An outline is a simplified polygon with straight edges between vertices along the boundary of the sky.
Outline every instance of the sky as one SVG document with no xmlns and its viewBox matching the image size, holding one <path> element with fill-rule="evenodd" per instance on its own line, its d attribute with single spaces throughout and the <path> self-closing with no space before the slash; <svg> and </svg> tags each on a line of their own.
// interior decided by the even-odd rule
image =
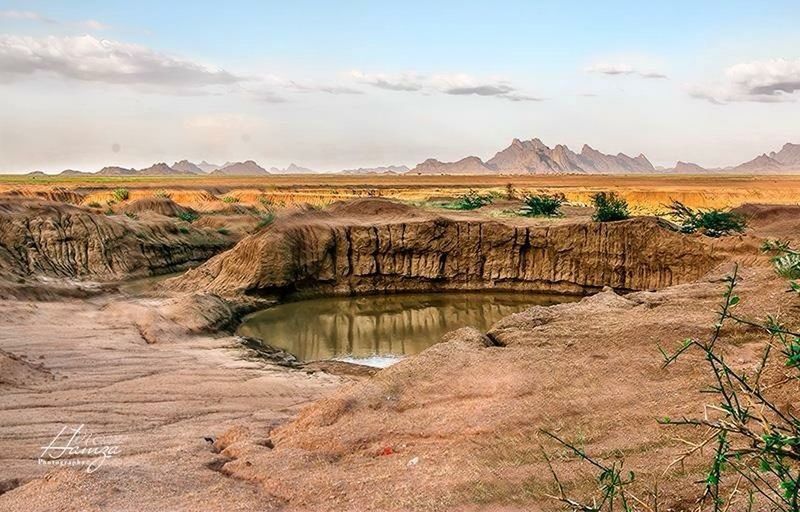
<svg viewBox="0 0 800 512">
<path fill-rule="evenodd" d="M 191 160 L 218 163 L 254 159 L 266 168 L 292 163 L 318 170 L 416 164 L 430 157 L 450 162 L 472 154 L 487 159 L 516 139 L 539 138 L 550 146 L 562 143 L 577 151 L 584 143 L 607 153 L 646 154 L 655 165 L 671 166 L 679 159 L 710 167 L 735 165 L 790 142 L 800 143 L 800 2 L 718 0 L 653 2 L 629 1 L 347 1 L 88 1 L 0 0 L 0 172 L 96 170 L 108 164 L 142 168 L 161 161 Z"/>
</svg>

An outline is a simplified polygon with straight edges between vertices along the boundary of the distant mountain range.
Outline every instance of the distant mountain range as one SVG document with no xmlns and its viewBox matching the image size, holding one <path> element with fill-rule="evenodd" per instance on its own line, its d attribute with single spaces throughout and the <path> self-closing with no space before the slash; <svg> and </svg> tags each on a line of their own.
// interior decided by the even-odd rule
<svg viewBox="0 0 800 512">
<path fill-rule="evenodd" d="M 340 171 L 341 174 L 354 175 L 389 174 L 406 174 L 410 169 L 404 165 L 396 166 L 392 165 L 390 166 L 383 166 L 368 168 L 349 169 Z"/>
<path fill-rule="evenodd" d="M 220 168 L 212 171 L 209 173 L 210 175 L 237 176 L 261 176 L 270 174 L 267 170 L 261 167 L 255 162 L 251 160 L 248 160 L 243 162 L 228 162 Z"/>
<path fill-rule="evenodd" d="M 780 151 L 762 155 L 750 161 L 734 167 L 707 169 L 693 163 L 678 161 L 675 167 L 667 169 L 655 168 L 643 153 L 633 158 L 621 152 L 615 155 L 605 154 L 587 145 L 583 146 L 580 153 L 575 153 L 566 146 L 560 144 L 550 148 L 537 138 L 527 141 L 514 139 L 510 145 L 485 162 L 474 155 L 454 162 L 443 162 L 433 159 L 428 159 L 409 171 L 410 174 L 445 174 L 464 175 L 487 174 L 655 174 L 667 173 L 700 174 L 711 172 L 741 173 L 745 174 L 766 173 L 800 172 L 800 145 L 787 143 Z"/>
<path fill-rule="evenodd" d="M 278 174 L 312 174 L 316 173 L 316 171 L 306 168 L 298 166 L 292 162 L 288 167 L 284 169 L 280 169 L 276 167 L 272 167 L 270 170 L 271 173 Z"/>
<path fill-rule="evenodd" d="M 557 145 L 552 149 L 536 138 L 529 141 L 513 140 L 511 144 L 485 163 L 477 157 L 471 156 L 452 163 L 444 163 L 430 158 L 410 171 L 413 174 L 550 174 L 583 173 L 603 174 L 616 173 L 653 173 L 657 171 L 643 154 L 633 158 L 621 153 L 615 155 L 606 155 L 585 144 L 579 154 L 574 152 L 564 145 Z"/>
<path fill-rule="evenodd" d="M 537 138 L 526 141 L 514 139 L 510 145 L 485 162 L 476 156 L 469 156 L 455 162 L 444 162 L 431 158 L 410 169 L 405 166 L 386 166 L 341 170 L 338 174 L 357 175 L 397 174 L 438 175 L 519 174 L 702 174 L 706 173 L 765 174 L 800 173 L 800 144 L 786 143 L 780 150 L 762 154 L 751 160 L 736 166 L 721 168 L 706 168 L 691 162 L 678 161 L 673 168 L 654 167 L 644 154 L 632 157 L 623 153 L 605 154 L 585 144 L 577 154 L 562 143 L 550 148 Z M 314 174 L 318 171 L 292 164 L 283 169 L 273 167 L 268 171 L 252 160 L 240 162 L 227 162 L 221 166 L 203 161 L 197 164 L 187 160 L 182 160 L 171 165 L 161 162 L 144 169 L 132 169 L 116 166 L 108 166 L 94 173 L 74 170 L 61 171 L 60 176 L 184 176 L 199 175 L 226 176 L 264 176 L 272 174 Z M 42 175 L 41 171 L 34 171 L 28 175 Z"/>
</svg>

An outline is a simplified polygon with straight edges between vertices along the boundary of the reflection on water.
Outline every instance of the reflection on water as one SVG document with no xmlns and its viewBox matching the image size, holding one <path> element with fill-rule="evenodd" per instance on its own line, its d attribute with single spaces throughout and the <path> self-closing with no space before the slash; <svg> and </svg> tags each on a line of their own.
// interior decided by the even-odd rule
<svg viewBox="0 0 800 512">
<path fill-rule="evenodd" d="M 248 316 L 238 330 L 238 334 L 263 340 L 267 344 L 287 350 L 304 360 L 339 359 L 350 360 L 383 367 L 393 361 L 392 357 L 416 354 L 438 341 L 443 334 L 460 327 L 471 326 L 484 331 L 500 318 L 535 305 L 549 305 L 578 299 L 569 296 L 517 293 L 443 293 L 439 294 L 413 294 L 319 299 L 287 303 Z"/>
</svg>

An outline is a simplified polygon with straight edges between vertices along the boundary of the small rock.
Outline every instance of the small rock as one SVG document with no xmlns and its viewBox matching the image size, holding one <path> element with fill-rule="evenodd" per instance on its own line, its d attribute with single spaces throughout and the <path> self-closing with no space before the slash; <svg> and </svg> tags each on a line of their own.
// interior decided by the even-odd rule
<svg viewBox="0 0 800 512">
<path fill-rule="evenodd" d="M 411 459 L 410 459 L 407 464 L 407 467 L 411 467 L 416 466 L 419 462 L 419 457 L 415 457 Z"/>
</svg>

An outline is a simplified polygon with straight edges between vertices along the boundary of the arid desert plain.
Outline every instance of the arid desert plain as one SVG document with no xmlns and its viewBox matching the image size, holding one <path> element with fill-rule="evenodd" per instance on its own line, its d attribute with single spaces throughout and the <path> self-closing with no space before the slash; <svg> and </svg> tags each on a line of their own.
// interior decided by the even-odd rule
<svg viewBox="0 0 800 512">
<path fill-rule="evenodd" d="M 732 472 L 717 487 L 707 485 L 720 430 L 745 460 L 764 445 L 759 436 L 784 435 L 786 467 L 795 472 L 797 448 L 781 419 L 797 422 L 797 367 L 764 357 L 765 346 L 793 358 L 790 334 L 800 324 L 800 299 L 764 242 L 789 250 L 800 242 L 800 176 L 682 176 L 273 176 L 261 177 L 104 177 L 2 176 L 0 184 L 0 511 L 86 510 L 557 510 L 624 496 L 639 510 L 691 510 L 714 505 L 703 496 L 715 488 L 734 509 L 770 509 L 769 500 L 789 496 L 773 473 Z M 356 349 L 325 344 L 377 331 L 373 355 L 406 356 L 372 367 L 350 357 L 303 358 L 273 338 L 269 325 L 289 334 L 302 330 L 308 354 L 356 354 Z M 674 200 L 694 211 L 733 212 L 747 227 L 722 234 L 683 229 L 670 208 Z M 629 219 L 604 223 L 594 218 L 593 194 L 610 191 L 629 203 Z M 524 199 L 533 196 L 561 198 L 559 216 L 520 215 Z M 708 355 L 683 340 L 718 344 L 708 352 L 725 364 L 710 372 Z M 290 306 L 280 325 L 246 320 Z M 751 426 L 724 405 L 732 396 L 743 400 Z M 479 208 L 453 207 L 470 195 L 487 199 Z M 418 338 L 442 326 L 435 339 L 416 345 Z M 665 357 L 677 350 L 686 353 L 665 368 Z M 732 311 L 719 332 L 720 307 Z M 748 375 L 743 383 L 723 379 L 730 375 Z M 242 334 L 251 324 L 259 339 Z M 393 304 L 392 297 L 418 297 Z"/>
</svg>

